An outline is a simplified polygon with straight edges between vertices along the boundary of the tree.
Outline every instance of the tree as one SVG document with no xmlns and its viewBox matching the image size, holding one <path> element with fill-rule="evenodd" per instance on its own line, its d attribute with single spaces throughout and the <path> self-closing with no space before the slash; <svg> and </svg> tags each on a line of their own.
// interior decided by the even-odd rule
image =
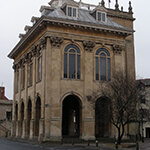
<svg viewBox="0 0 150 150">
<path fill-rule="evenodd" d="M 102 110 L 101 112 L 105 114 L 104 115 L 100 114 L 101 118 L 103 117 L 103 121 L 105 122 L 109 122 L 108 121 L 115 126 L 118 132 L 117 142 L 120 144 L 123 136 L 124 135 L 125 127 L 128 124 L 136 121 L 137 110 L 136 108 L 138 100 L 139 92 L 137 88 L 136 87 L 136 83 L 134 78 L 127 77 L 121 72 L 119 71 L 114 73 L 111 81 L 105 82 L 100 82 L 98 85 L 98 90 L 92 94 L 91 98 L 89 98 L 89 101 L 95 110 L 96 114 L 98 112 L 97 109 Z M 103 101 L 103 105 L 102 103 L 98 105 L 96 101 L 97 100 L 96 98 L 99 94 L 104 98 L 108 99 L 108 101 Z M 108 112 L 110 113 L 105 113 Z M 96 102 L 96 106 L 95 104 Z"/>
</svg>

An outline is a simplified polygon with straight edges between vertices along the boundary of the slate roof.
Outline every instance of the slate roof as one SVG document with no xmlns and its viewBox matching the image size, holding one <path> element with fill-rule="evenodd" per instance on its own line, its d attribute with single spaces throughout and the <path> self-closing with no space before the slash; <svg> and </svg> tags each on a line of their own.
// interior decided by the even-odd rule
<svg viewBox="0 0 150 150">
<path fill-rule="evenodd" d="M 132 31 L 134 30 L 128 29 L 113 21 L 111 18 L 107 17 L 107 21 L 106 22 L 102 22 L 98 21 L 91 15 L 89 10 L 81 9 L 79 7 L 78 12 L 78 16 L 77 18 L 73 17 L 70 17 L 66 15 L 60 7 L 58 8 L 56 8 L 55 10 L 51 11 L 50 9 L 48 13 L 46 10 L 46 13 L 43 13 L 43 16 L 47 17 L 60 19 L 69 20 L 75 21 L 79 23 L 89 23 L 95 25 L 103 26 L 112 28 L 125 30 L 128 31 Z"/>
</svg>

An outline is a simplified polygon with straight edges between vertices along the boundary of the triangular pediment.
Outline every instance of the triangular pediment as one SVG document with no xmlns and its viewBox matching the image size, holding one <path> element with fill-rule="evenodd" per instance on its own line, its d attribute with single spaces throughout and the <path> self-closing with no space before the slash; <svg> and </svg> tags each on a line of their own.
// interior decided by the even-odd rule
<svg viewBox="0 0 150 150">
<path fill-rule="evenodd" d="M 97 7 L 90 12 L 91 14 L 95 12 L 96 11 L 107 12 L 107 9 L 102 6 L 98 5 Z"/>
<path fill-rule="evenodd" d="M 67 0 L 62 6 L 62 8 L 66 6 L 67 5 L 68 6 L 79 7 L 79 4 L 76 2 L 72 0 Z"/>
</svg>

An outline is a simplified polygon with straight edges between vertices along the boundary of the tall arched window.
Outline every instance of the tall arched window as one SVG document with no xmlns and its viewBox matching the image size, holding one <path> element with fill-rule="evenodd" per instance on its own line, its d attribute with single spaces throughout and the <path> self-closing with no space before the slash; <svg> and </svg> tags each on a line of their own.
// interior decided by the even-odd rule
<svg viewBox="0 0 150 150">
<path fill-rule="evenodd" d="M 96 51 L 95 56 L 95 68 L 96 80 L 109 81 L 111 80 L 111 65 L 110 58 L 110 54 L 107 50 L 103 48 L 100 48 Z"/>
<path fill-rule="evenodd" d="M 37 74 L 38 72 L 37 77 L 38 78 L 37 81 L 41 81 L 42 77 L 42 49 L 39 49 L 38 53 L 38 57 L 37 62 L 38 60 L 37 64 L 38 62 L 38 67 L 37 70 L 38 68 L 37 72 L 38 70 Z"/>
<path fill-rule="evenodd" d="M 80 79 L 80 51 L 78 47 L 72 44 L 69 44 L 71 45 L 67 45 L 65 48 L 64 53 L 64 78 Z"/>
</svg>

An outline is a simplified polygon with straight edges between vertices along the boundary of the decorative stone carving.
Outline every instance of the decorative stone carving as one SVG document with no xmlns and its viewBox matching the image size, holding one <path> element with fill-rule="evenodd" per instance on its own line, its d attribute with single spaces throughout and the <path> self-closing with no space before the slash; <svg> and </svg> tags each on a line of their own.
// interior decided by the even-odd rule
<svg viewBox="0 0 150 150">
<path fill-rule="evenodd" d="M 128 9 L 130 14 L 132 14 L 133 13 L 131 3 L 131 1 L 129 1 L 129 8 Z"/>
<path fill-rule="evenodd" d="M 37 47 L 35 45 L 32 49 L 32 53 L 33 57 L 36 56 L 37 51 Z"/>
<path fill-rule="evenodd" d="M 114 53 L 119 54 L 121 54 L 122 51 L 125 50 L 125 46 L 119 45 L 113 45 L 113 47 Z"/>
<path fill-rule="evenodd" d="M 50 39 L 52 46 L 54 46 L 61 47 L 59 46 L 63 43 L 64 39 L 63 37 L 50 37 Z"/>
<path fill-rule="evenodd" d="M 94 49 L 95 43 L 96 42 L 91 41 L 83 41 L 83 45 L 86 51 L 92 51 L 93 47 Z"/>
<path fill-rule="evenodd" d="M 29 53 L 26 53 L 24 57 L 25 63 L 28 61 L 29 57 Z"/>
<path fill-rule="evenodd" d="M 40 42 L 40 46 L 42 49 L 45 48 L 46 44 L 46 38 L 42 38 Z"/>
</svg>

